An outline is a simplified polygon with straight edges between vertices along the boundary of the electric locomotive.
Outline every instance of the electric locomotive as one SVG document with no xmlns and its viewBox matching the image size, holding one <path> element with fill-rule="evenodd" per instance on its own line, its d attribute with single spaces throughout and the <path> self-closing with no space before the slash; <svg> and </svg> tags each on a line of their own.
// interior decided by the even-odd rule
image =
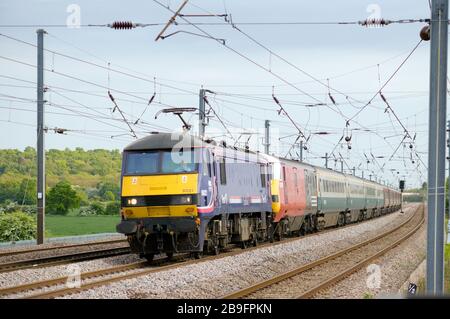
<svg viewBox="0 0 450 319">
<path fill-rule="evenodd" d="M 257 153 L 217 144 L 211 141 L 204 141 L 188 134 L 172 133 L 156 133 L 136 141 L 125 148 L 123 154 L 121 189 L 121 213 L 122 221 L 116 227 L 118 232 L 126 235 L 132 250 L 151 261 L 155 254 L 165 253 L 170 257 L 177 252 L 189 252 L 198 258 L 205 251 L 217 254 L 230 243 L 237 243 L 243 247 L 268 239 L 270 232 L 272 213 L 270 197 L 270 169 L 268 160 Z"/>
</svg>

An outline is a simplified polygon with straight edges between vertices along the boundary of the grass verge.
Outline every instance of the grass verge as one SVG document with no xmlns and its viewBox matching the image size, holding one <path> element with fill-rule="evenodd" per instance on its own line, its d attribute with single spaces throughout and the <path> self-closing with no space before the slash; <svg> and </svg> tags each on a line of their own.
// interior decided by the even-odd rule
<svg viewBox="0 0 450 319">
<path fill-rule="evenodd" d="M 75 216 L 57 216 L 47 215 L 45 219 L 47 233 L 48 237 L 56 237 L 71 236 L 100 233 L 111 232 L 115 232 L 115 225 L 120 222 L 120 217 L 115 215 L 109 216 L 89 216 L 85 217 Z"/>
</svg>

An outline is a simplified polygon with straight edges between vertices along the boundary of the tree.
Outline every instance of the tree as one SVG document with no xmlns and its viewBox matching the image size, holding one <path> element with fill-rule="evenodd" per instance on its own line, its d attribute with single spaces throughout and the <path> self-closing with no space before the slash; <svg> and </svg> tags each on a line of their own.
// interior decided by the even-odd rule
<svg viewBox="0 0 450 319">
<path fill-rule="evenodd" d="M 110 215 L 115 215 L 119 216 L 120 214 L 120 210 L 121 206 L 119 201 L 114 201 L 107 204 L 105 214 Z"/>
<path fill-rule="evenodd" d="M 79 207 L 81 199 L 75 190 L 71 186 L 67 181 L 61 181 L 54 186 L 49 192 L 47 196 L 47 208 L 49 213 L 51 214 L 66 215 L 70 209 Z"/>
<path fill-rule="evenodd" d="M 19 196 L 16 200 L 21 204 L 28 205 L 32 205 L 36 204 L 37 201 L 36 196 L 36 179 L 32 178 L 31 179 L 27 178 L 23 179 L 20 185 L 19 192 Z"/>
<path fill-rule="evenodd" d="M 100 182 L 97 186 L 99 195 L 103 200 L 110 201 L 114 200 L 119 197 L 120 189 L 119 185 L 116 183 L 106 181 L 104 182 Z"/>
</svg>

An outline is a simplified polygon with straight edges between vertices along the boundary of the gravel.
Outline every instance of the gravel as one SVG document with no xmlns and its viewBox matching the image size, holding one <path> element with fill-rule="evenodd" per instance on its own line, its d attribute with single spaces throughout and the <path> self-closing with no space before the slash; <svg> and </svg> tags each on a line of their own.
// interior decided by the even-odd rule
<svg viewBox="0 0 450 319">
<path fill-rule="evenodd" d="M 57 245 L 58 248 L 46 251 L 39 251 L 17 254 L 19 255 L 0 256 L 0 264 L 26 260 L 57 256 L 71 254 L 93 251 L 112 248 L 129 247 L 129 243 L 125 242 L 118 243 L 89 245 L 69 248 L 64 248 L 64 246 Z"/>
<path fill-rule="evenodd" d="M 134 278 L 99 287 L 68 296 L 63 298 L 217 298 L 234 291 L 281 273 L 298 266 L 312 261 L 372 237 L 384 230 L 390 229 L 399 224 L 407 218 L 414 212 L 417 205 L 412 205 L 404 210 L 406 214 L 395 213 L 362 223 L 328 232 L 302 238 L 275 246 L 263 247 L 237 255 L 202 262 Z"/>
<path fill-rule="evenodd" d="M 35 241 L 22 241 L 14 243 L 0 243 L 0 253 L 4 252 L 13 251 L 19 251 L 31 249 L 35 249 L 56 247 L 60 247 L 74 244 L 93 243 L 101 241 L 111 240 L 126 239 L 122 234 L 111 235 L 113 234 L 105 235 L 97 234 L 99 235 L 83 235 L 79 236 L 63 237 L 49 238 L 45 243 L 40 245 L 36 245 Z"/>
<path fill-rule="evenodd" d="M 426 224 L 424 224 L 419 231 L 414 234 L 405 242 L 398 246 L 376 260 L 368 267 L 358 271 L 331 288 L 314 297 L 316 298 L 382 298 L 400 298 L 405 295 L 399 294 L 399 290 L 414 271 L 423 261 L 426 255 Z M 377 274 L 381 274 L 381 279 L 378 286 L 375 281 Z"/>
<path fill-rule="evenodd" d="M 19 270 L 5 273 L 0 273 L 0 288 L 9 287 L 42 280 L 46 280 L 66 276 L 72 275 L 77 266 L 81 272 L 87 272 L 105 268 L 110 268 L 119 265 L 141 261 L 136 254 L 128 254 L 128 255 L 124 255 L 98 259 L 94 260 L 74 263 L 63 265 L 54 266 L 32 269 Z"/>
</svg>

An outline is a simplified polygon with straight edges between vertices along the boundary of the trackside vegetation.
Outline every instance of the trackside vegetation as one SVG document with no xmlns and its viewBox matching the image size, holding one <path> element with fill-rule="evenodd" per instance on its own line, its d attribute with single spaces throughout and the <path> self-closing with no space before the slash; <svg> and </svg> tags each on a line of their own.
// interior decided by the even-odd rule
<svg viewBox="0 0 450 319">
<path fill-rule="evenodd" d="M 119 150 L 107 150 L 103 149 L 87 150 L 81 148 L 69 149 L 60 150 L 52 149 L 46 151 L 46 178 L 47 182 L 46 199 L 46 222 L 47 236 L 64 236 L 99 233 L 104 232 L 115 232 L 115 224 L 119 221 L 120 201 L 120 186 L 121 154 Z M 27 147 L 23 151 L 15 149 L 6 149 L 0 150 L 0 241 L 14 241 L 35 238 L 36 212 L 36 150 L 32 147 Z"/>
</svg>

